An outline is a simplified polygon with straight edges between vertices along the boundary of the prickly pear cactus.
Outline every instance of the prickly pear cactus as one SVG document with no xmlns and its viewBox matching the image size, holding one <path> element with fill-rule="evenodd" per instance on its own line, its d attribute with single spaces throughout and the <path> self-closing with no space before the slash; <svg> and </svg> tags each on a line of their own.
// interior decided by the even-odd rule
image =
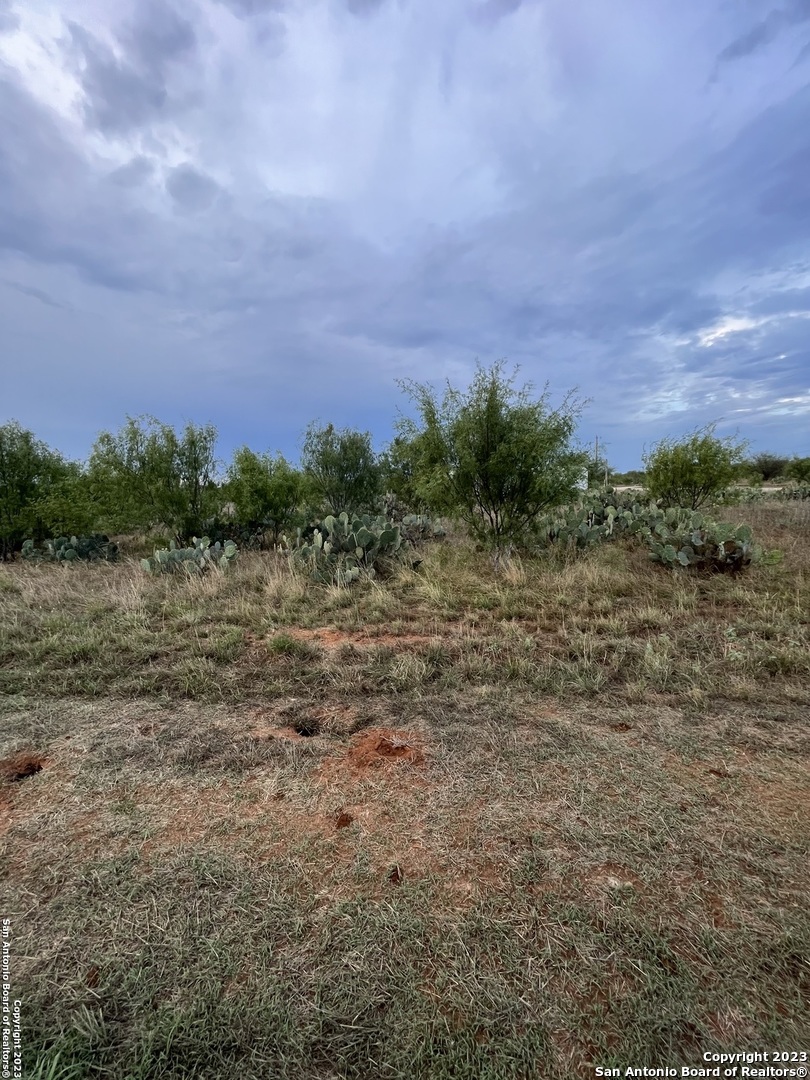
<svg viewBox="0 0 810 1080">
<path fill-rule="evenodd" d="M 671 568 L 690 567 L 700 571 L 738 573 L 759 557 L 759 550 L 753 542 L 750 528 L 706 521 L 702 514 L 683 508 L 660 508 L 656 502 L 618 506 L 610 503 L 611 495 L 590 496 L 571 507 L 563 508 L 538 520 L 537 527 L 541 545 L 548 546 L 557 543 L 583 549 L 597 543 L 623 536 L 635 537 L 647 545 L 651 560 Z"/>
<path fill-rule="evenodd" d="M 753 542 L 751 528 L 746 526 L 735 527 L 729 524 L 705 522 L 700 514 L 694 514 L 688 524 L 682 522 L 672 528 L 664 524 L 645 535 L 652 560 L 671 568 L 688 567 L 707 572 L 737 573 L 749 566 L 759 553 Z"/>
<path fill-rule="evenodd" d="M 327 516 L 317 527 L 304 533 L 300 530 L 290 553 L 296 565 L 307 571 L 312 580 L 325 584 L 348 586 L 362 577 L 373 577 L 386 561 L 398 558 L 407 545 L 399 526 L 391 523 L 384 517 L 365 515 L 352 519 L 344 512 L 336 516 Z"/>
<path fill-rule="evenodd" d="M 98 533 L 83 537 L 62 537 L 45 540 L 41 548 L 37 548 L 31 538 L 22 543 L 21 558 L 36 562 L 46 561 L 50 562 L 99 561 L 97 560 L 114 561 L 118 559 L 118 546 L 105 534 Z"/>
<path fill-rule="evenodd" d="M 426 514 L 409 514 L 402 518 L 401 527 L 403 536 L 414 546 L 430 541 L 444 538 L 446 534 L 445 529 Z"/>
<path fill-rule="evenodd" d="M 212 546 L 208 537 L 199 538 L 193 537 L 191 548 L 178 548 L 175 542 L 171 540 L 169 549 L 156 549 L 154 557 L 141 559 L 141 565 L 144 570 L 151 573 L 173 573 L 181 571 L 191 574 L 201 574 L 213 568 L 218 568 L 224 570 L 234 562 L 238 555 L 236 544 L 229 540 L 223 545 L 219 541 Z"/>
</svg>

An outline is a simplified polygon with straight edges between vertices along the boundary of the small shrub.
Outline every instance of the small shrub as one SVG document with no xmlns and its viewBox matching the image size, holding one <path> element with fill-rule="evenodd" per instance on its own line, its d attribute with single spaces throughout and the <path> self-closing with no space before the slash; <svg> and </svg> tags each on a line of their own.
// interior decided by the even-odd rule
<svg viewBox="0 0 810 1080">
<path fill-rule="evenodd" d="M 738 467 L 742 461 L 746 446 L 731 439 L 719 439 L 714 436 L 714 425 L 710 426 L 679 442 L 668 439 L 663 440 L 648 454 L 644 455 L 647 488 L 653 498 L 663 505 L 698 509 L 722 491 L 728 489 L 737 477 Z"/>
</svg>

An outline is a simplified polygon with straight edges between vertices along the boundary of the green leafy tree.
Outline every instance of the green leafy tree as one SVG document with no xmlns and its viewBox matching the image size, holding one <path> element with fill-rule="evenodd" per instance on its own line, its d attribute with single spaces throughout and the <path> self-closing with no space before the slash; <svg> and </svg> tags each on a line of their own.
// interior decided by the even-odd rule
<svg viewBox="0 0 810 1080">
<path fill-rule="evenodd" d="M 591 454 L 587 462 L 588 478 L 588 483 L 590 488 L 600 488 L 605 486 L 610 480 L 613 473 L 606 458 L 600 453 L 599 455 Z"/>
<path fill-rule="evenodd" d="M 478 539 L 492 549 L 498 559 L 513 544 L 525 540 L 540 512 L 573 499 L 589 455 L 575 448 L 572 441 L 581 407 L 569 394 L 558 410 L 549 409 L 547 390 L 536 400 L 529 385 L 518 391 L 513 388 L 515 374 L 506 378 L 502 361 L 486 370 L 479 366 L 466 394 L 448 385 L 441 401 L 431 387 L 408 380 L 399 384 L 417 405 L 421 421 L 401 420 L 399 432 L 419 449 L 414 465 L 414 487 L 429 508 L 463 520 Z"/>
<path fill-rule="evenodd" d="M 85 536 L 105 529 L 104 509 L 92 487 L 90 476 L 80 463 L 68 462 L 64 473 L 37 502 L 36 508 L 47 533 L 52 537 L 67 536 Z"/>
<path fill-rule="evenodd" d="M 610 482 L 614 484 L 632 486 L 643 487 L 646 483 L 646 472 L 639 470 L 631 470 L 623 473 L 615 472 L 610 475 Z"/>
<path fill-rule="evenodd" d="M 97 493 L 112 531 L 165 528 L 173 532 L 180 543 L 201 532 L 204 522 L 211 517 L 216 505 L 215 458 L 216 429 L 212 425 L 200 426 L 188 423 L 181 438 L 172 428 L 151 417 L 129 418 L 117 436 L 103 431 L 96 441 L 89 462 L 91 488 Z"/>
<path fill-rule="evenodd" d="M 766 483 L 784 475 L 790 459 L 766 452 L 762 452 L 743 463 L 742 474 L 753 477 Z"/>
<path fill-rule="evenodd" d="M 396 436 L 380 456 L 381 488 L 387 494 L 393 495 L 398 503 L 404 508 L 404 512 L 421 513 L 428 509 L 416 488 L 416 464 L 419 458 L 420 446 L 420 437 L 410 439 L 401 434 Z"/>
<path fill-rule="evenodd" d="M 810 457 L 793 457 L 789 462 L 784 473 L 788 478 L 802 484 L 810 484 Z"/>
<path fill-rule="evenodd" d="M 266 530 L 272 533 L 272 542 L 276 544 L 281 533 L 293 524 L 304 495 L 302 476 L 279 454 L 274 458 L 269 455 L 259 455 L 245 446 L 236 451 L 228 471 L 226 492 L 234 507 L 236 519 L 241 526 L 253 532 Z"/>
<path fill-rule="evenodd" d="M 738 441 L 731 437 L 721 439 L 714 436 L 715 425 L 711 424 L 681 440 L 664 439 L 643 457 L 646 470 L 646 486 L 650 496 L 667 506 L 679 506 L 696 510 L 721 492 L 734 481 L 747 448 L 747 443 Z"/>
<path fill-rule="evenodd" d="M 301 459 L 302 469 L 309 482 L 313 496 L 329 512 L 335 514 L 345 511 L 352 514 L 374 509 L 381 492 L 381 469 L 371 444 L 371 434 L 349 429 L 337 430 L 332 424 L 322 427 L 313 422 L 305 433 Z"/>
<path fill-rule="evenodd" d="M 47 522 L 43 520 L 40 510 L 40 503 L 70 471 L 71 466 L 58 454 L 14 420 L 0 427 L 0 557 L 6 559 L 21 548 L 22 542 L 29 537 L 38 540 L 43 539 L 47 531 Z"/>
</svg>

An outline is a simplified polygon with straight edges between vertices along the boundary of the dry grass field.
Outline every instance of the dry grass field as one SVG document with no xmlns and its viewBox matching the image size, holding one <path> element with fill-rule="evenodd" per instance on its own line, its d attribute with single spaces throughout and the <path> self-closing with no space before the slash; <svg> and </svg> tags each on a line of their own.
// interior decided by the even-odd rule
<svg viewBox="0 0 810 1080">
<path fill-rule="evenodd" d="M 344 590 L 314 586 L 296 577 L 282 556 L 243 554 L 230 572 L 195 580 L 149 577 L 131 554 L 117 565 L 0 566 L 0 897 L 11 926 L 13 995 L 22 1001 L 23 1043 L 29 1080 L 196 1078 L 256 1080 L 429 1077 L 497 1080 L 593 1077 L 597 1067 L 702 1065 L 704 1052 L 810 1050 L 810 506 L 764 503 L 722 510 L 723 519 L 750 523 L 767 555 L 744 576 L 702 578 L 653 566 L 643 550 L 619 542 L 580 556 L 518 561 L 496 578 L 487 559 L 459 536 L 425 547 L 419 568 Z"/>
</svg>

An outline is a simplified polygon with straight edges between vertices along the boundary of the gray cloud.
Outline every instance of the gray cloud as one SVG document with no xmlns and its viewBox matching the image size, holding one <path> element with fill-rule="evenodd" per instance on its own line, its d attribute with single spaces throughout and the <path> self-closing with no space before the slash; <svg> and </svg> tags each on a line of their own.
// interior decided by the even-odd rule
<svg viewBox="0 0 810 1080">
<path fill-rule="evenodd" d="M 288 8 L 288 0 L 218 0 L 222 4 L 230 9 L 235 15 L 245 18 L 282 12 Z"/>
<path fill-rule="evenodd" d="M 66 306 L 57 301 L 46 292 L 38 288 L 21 284 L 13 281 L 3 280 L 2 284 L 9 288 L 18 292 L 36 299 L 47 306 L 61 309 Z"/>
<path fill-rule="evenodd" d="M 168 97 L 166 88 L 161 81 L 155 81 L 151 72 L 141 71 L 116 59 L 111 49 L 104 46 L 90 33 L 77 23 L 69 23 L 68 28 L 76 51 L 80 59 L 80 78 L 86 97 L 84 112 L 87 123 L 106 133 L 122 132 L 141 125 L 159 114 L 166 104 Z"/>
<path fill-rule="evenodd" d="M 188 165 L 181 165 L 171 170 L 166 181 L 166 188 L 180 209 L 192 213 L 200 212 L 210 208 L 220 191 L 219 186 L 214 180 Z"/>
<path fill-rule="evenodd" d="M 170 104 L 168 84 L 172 66 L 188 59 L 194 50 L 196 38 L 192 25 L 163 3 L 152 3 L 138 8 L 138 17 L 120 33 L 119 39 L 127 58 L 119 59 L 110 47 L 83 26 L 71 20 L 67 25 L 78 75 L 86 97 L 84 112 L 88 123 L 106 133 L 124 132 L 144 125 L 165 112 Z"/>
<path fill-rule="evenodd" d="M 171 62 L 185 59 L 196 47 L 196 35 L 193 25 L 178 14 L 175 7 L 164 0 L 152 0 L 137 7 L 138 15 L 122 36 L 123 43 L 128 46 L 136 66 L 157 75 L 163 75 Z"/>
<path fill-rule="evenodd" d="M 484 0 L 471 6 L 469 10 L 472 20 L 481 23 L 493 23 L 517 11 L 524 4 L 525 0 Z"/>
<path fill-rule="evenodd" d="M 135 187 L 143 183 L 154 174 L 154 166 L 144 155 L 137 155 L 126 164 L 115 169 L 110 173 L 108 178 L 112 183 L 126 188 Z"/>
<path fill-rule="evenodd" d="M 352 15 L 363 16 L 376 13 L 388 0 L 345 0 L 347 9 Z"/>
<path fill-rule="evenodd" d="M 741 59 L 752 54 L 774 41 L 785 28 L 810 20 L 810 3 L 806 0 L 793 0 L 784 7 L 771 10 L 765 18 L 737 37 L 719 53 L 718 64 Z"/>
<path fill-rule="evenodd" d="M 0 0 L 0 34 L 14 32 L 19 26 L 20 22 L 19 17 L 16 13 L 12 11 L 10 0 Z"/>
</svg>

